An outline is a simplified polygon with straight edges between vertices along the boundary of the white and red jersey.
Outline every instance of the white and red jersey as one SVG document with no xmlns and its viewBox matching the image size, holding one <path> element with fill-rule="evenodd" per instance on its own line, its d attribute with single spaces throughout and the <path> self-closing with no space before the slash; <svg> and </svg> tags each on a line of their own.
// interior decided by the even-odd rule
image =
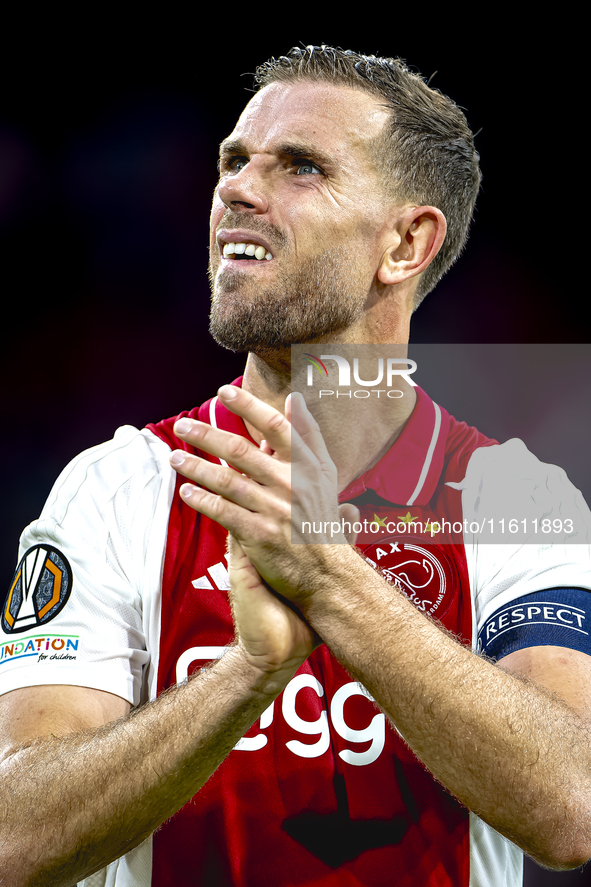
<svg viewBox="0 0 591 887">
<path fill-rule="evenodd" d="M 439 785 L 376 708 L 367 692 L 340 666 L 325 646 L 316 650 L 193 799 L 139 847 L 82 883 L 90 887 L 159 887 L 166 885 L 353 887 L 396 883 L 400 887 L 515 887 L 522 884 L 522 853 L 462 806 Z M 229 579 L 225 554 L 226 530 L 188 507 L 178 496 L 180 478 L 168 464 L 171 448 L 190 448 L 174 437 L 174 418 L 141 430 L 124 427 L 111 442 L 82 453 L 60 476 L 41 515 L 23 534 L 19 565 L 4 606 L 0 628 L 0 692 L 38 684 L 72 684 L 107 690 L 138 706 L 222 654 L 235 635 L 228 601 Z M 534 519 L 522 502 L 542 502 L 539 520 L 577 516 L 588 529 L 591 520 L 585 503 L 560 469 L 540 463 L 519 440 L 500 445 L 456 420 L 419 389 L 416 406 L 401 435 L 386 456 L 342 493 L 341 501 L 354 501 L 377 532 L 357 539 L 367 558 L 387 578 L 400 585 L 417 607 L 440 621 L 465 644 L 499 657 L 520 646 L 554 643 L 586 649 L 588 643 L 586 599 L 591 582 L 590 540 L 579 534 L 575 545 L 483 544 L 470 525 L 485 520 L 489 494 L 508 496 L 507 513 Z M 186 415 L 248 437 L 244 423 L 214 398 Z M 431 528 L 450 520 L 450 531 L 433 536 Z"/>
</svg>

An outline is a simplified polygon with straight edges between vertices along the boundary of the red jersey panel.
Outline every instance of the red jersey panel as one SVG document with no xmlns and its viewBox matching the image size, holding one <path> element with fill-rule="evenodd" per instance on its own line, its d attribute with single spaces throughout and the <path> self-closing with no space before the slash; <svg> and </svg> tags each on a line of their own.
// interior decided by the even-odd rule
<svg viewBox="0 0 591 887">
<path fill-rule="evenodd" d="M 469 887 L 469 814 L 429 774 L 358 683 L 354 682 L 324 646 L 307 660 L 275 703 L 267 710 L 192 801 L 156 832 L 153 839 L 153 884 L 248 885 L 376 885 L 396 883 L 404 887 Z M 178 494 L 179 478 L 171 509 L 163 581 L 158 693 L 197 670 L 233 640 L 225 550 L 226 530 L 184 504 Z M 444 513 L 461 518 L 460 496 L 442 480 L 460 481 L 473 449 L 496 443 L 455 420 L 419 390 L 416 408 L 391 452 L 342 494 L 341 501 L 354 500 L 368 521 L 420 521 L 422 526 Z M 429 537 L 401 533 L 357 540 L 369 560 L 391 581 L 399 583 L 410 599 L 470 645 L 472 641 L 472 606 L 463 544 L 434 544 Z M 244 424 L 215 399 L 186 415 L 248 437 Z M 173 448 L 192 449 L 173 436 L 175 417 L 148 428 Z"/>
</svg>

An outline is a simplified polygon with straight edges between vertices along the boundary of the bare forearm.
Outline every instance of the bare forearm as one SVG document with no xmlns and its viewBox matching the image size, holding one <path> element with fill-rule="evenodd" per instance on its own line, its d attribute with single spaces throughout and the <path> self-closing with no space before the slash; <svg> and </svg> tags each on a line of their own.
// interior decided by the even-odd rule
<svg viewBox="0 0 591 887">
<path fill-rule="evenodd" d="M 383 581 L 360 560 L 340 559 L 341 577 L 332 576 L 304 608 L 307 618 L 349 671 L 365 685 L 431 773 L 465 805 L 544 864 L 567 867 L 585 860 L 591 831 L 589 774 L 591 761 L 588 727 L 564 704 L 536 686 L 506 672 L 472 653 L 419 612 L 405 597 Z"/>
<path fill-rule="evenodd" d="M 205 782 L 253 722 L 281 690 L 292 674 L 263 677 L 235 648 L 230 649 L 223 658 L 184 685 L 174 689 L 127 717 L 96 730 L 59 737 L 45 737 L 16 751 L 1 764 L 0 880 L 9 887 L 33 884 L 68 885 L 96 871 L 134 847 L 185 804 Z"/>
<path fill-rule="evenodd" d="M 220 401 L 257 430 L 266 442 L 265 450 L 246 444 L 243 438 L 198 422 L 184 423 L 175 430 L 184 441 L 229 463 L 234 469 L 221 469 L 208 460 L 182 454 L 182 474 L 196 483 L 183 486 L 181 492 L 192 507 L 220 523 L 236 536 L 251 563 L 274 590 L 294 603 L 343 664 L 368 688 L 426 766 L 458 799 L 546 864 L 567 867 L 591 855 L 591 759 L 588 727 L 565 702 L 474 655 L 416 610 L 399 592 L 389 586 L 349 547 L 331 544 L 325 530 L 335 522 L 338 474 L 318 427 L 299 395 L 293 395 L 301 408 L 292 411 L 293 398 L 286 405 L 286 417 L 245 390 L 221 388 Z M 294 544 L 294 531 L 300 543 L 310 542 L 301 535 L 306 515 L 323 516 L 316 544 Z M 298 464 L 299 480 L 292 484 L 291 464 Z"/>
</svg>

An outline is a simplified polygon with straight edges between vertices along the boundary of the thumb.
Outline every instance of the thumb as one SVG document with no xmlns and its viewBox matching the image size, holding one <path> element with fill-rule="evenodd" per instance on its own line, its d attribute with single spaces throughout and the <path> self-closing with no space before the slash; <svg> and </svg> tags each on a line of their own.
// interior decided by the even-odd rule
<svg viewBox="0 0 591 887">
<path fill-rule="evenodd" d="M 230 533 L 228 533 L 226 544 L 226 548 L 228 559 L 228 567 L 237 570 L 243 570 L 251 565 L 248 557 L 237 538 Z"/>
<path fill-rule="evenodd" d="M 243 553 L 242 548 L 240 544 L 236 538 L 229 532 L 227 536 L 226 543 L 226 552 L 229 559 L 233 557 L 240 557 Z"/>
<path fill-rule="evenodd" d="M 353 525 L 359 521 L 360 517 L 360 511 L 356 506 L 350 503 L 345 503 L 339 506 L 339 515 L 341 522 L 345 521 L 345 528 L 344 532 L 348 542 L 352 545 L 355 545 L 358 533 L 353 529 Z"/>
</svg>

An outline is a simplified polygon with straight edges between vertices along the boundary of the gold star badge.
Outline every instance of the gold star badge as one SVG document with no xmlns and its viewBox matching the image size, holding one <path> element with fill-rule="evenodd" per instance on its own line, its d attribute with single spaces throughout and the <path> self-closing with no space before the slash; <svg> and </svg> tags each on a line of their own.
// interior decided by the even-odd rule
<svg viewBox="0 0 591 887">
<path fill-rule="evenodd" d="M 414 522 L 418 518 L 416 517 L 411 516 L 410 512 L 407 512 L 406 516 L 399 517 L 398 520 L 400 522 L 409 524 Z"/>
<path fill-rule="evenodd" d="M 386 519 L 384 518 L 379 518 L 374 512 L 373 521 L 374 522 L 378 524 L 378 526 L 385 527 L 386 527 Z"/>
</svg>

